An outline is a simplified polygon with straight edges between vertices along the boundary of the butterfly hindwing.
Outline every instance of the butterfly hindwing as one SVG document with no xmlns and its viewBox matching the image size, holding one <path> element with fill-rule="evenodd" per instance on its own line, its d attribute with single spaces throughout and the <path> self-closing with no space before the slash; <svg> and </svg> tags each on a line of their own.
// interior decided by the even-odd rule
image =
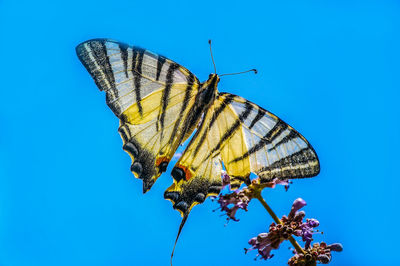
<svg viewBox="0 0 400 266">
<path fill-rule="evenodd" d="M 128 152 L 132 159 L 131 169 L 135 176 L 143 180 L 143 192 L 151 188 L 155 181 L 165 169 L 180 143 L 190 134 L 194 127 L 188 126 L 193 117 L 192 110 L 200 83 L 196 77 L 185 68 L 174 62 L 164 57 L 138 47 L 132 46 L 106 39 L 94 39 L 78 45 L 76 49 L 78 56 L 95 81 L 99 89 L 106 92 L 106 101 L 109 107 L 120 120 L 119 131 L 123 140 L 123 149 Z"/>
<path fill-rule="evenodd" d="M 173 169 L 174 184 L 165 193 L 165 198 L 173 201 L 174 205 L 183 215 L 187 214 L 194 205 L 200 203 L 198 194 L 210 195 L 218 192 L 221 187 L 221 175 L 222 163 L 231 179 L 231 188 L 238 188 L 243 182 L 249 183 L 250 172 L 258 175 L 263 183 L 268 182 L 276 178 L 282 179 L 311 177 L 319 174 L 319 164 L 317 156 L 313 149 L 306 139 L 295 130 L 273 114 L 250 102 L 238 96 L 226 93 L 220 93 L 206 113 L 200 128 Z"/>
<path fill-rule="evenodd" d="M 188 214 L 193 206 L 200 203 L 203 203 L 206 198 L 211 195 L 218 195 L 222 187 L 221 176 L 222 165 L 220 156 L 206 158 L 209 153 L 210 146 L 215 143 L 216 133 L 208 130 L 209 121 L 211 121 L 215 115 L 215 109 L 212 104 L 204 116 L 198 129 L 173 169 L 171 173 L 174 183 L 164 192 L 164 197 L 173 202 L 173 207 L 179 211 L 184 216 Z"/>
</svg>

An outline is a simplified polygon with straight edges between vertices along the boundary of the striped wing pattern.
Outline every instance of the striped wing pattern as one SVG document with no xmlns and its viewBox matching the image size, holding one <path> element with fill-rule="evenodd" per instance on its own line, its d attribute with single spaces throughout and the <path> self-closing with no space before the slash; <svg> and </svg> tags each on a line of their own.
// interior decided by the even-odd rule
<svg viewBox="0 0 400 266">
<path fill-rule="evenodd" d="M 106 91 L 106 103 L 120 120 L 119 132 L 123 140 L 123 148 L 132 158 L 131 169 L 135 176 L 143 180 L 143 191 L 147 192 L 165 169 L 180 143 L 184 141 L 194 128 L 190 126 L 196 119 L 191 112 L 200 83 L 196 77 L 185 68 L 174 62 L 164 57 L 138 47 L 132 46 L 106 39 L 93 39 L 85 42 L 77 46 L 76 51 L 79 58 L 90 74 L 101 91 Z"/>
<path fill-rule="evenodd" d="M 215 107 L 213 104 L 206 113 L 198 129 L 170 174 L 173 176 L 173 184 L 164 192 L 164 198 L 169 200 L 173 203 L 173 207 L 179 211 L 183 217 L 187 216 L 193 206 L 203 202 L 209 195 L 218 195 L 222 187 L 221 174 L 222 167 L 220 155 L 212 157 L 206 158 L 209 154 L 211 146 L 217 141 L 219 134 L 217 127 L 210 127 L 214 130 L 209 130 L 209 123 L 215 115 Z"/>
<path fill-rule="evenodd" d="M 79 58 L 90 74 L 101 91 L 106 92 L 106 103 L 120 120 L 119 132 L 123 140 L 123 148 L 132 158 L 131 170 L 136 177 L 143 180 L 143 192 L 148 191 L 167 166 L 176 150 L 193 132 L 196 127 L 198 129 L 172 171 L 173 183 L 164 194 L 165 198 L 172 201 L 174 208 L 180 211 L 184 218 L 180 230 L 192 207 L 202 202 L 210 195 L 217 195 L 222 187 L 221 170 L 225 169 L 230 176 L 232 188 L 237 188 L 243 183 L 250 183 L 250 172 L 258 175 L 263 183 L 268 182 L 276 178 L 282 179 L 312 177 L 319 173 L 319 163 L 316 153 L 306 139 L 290 126 L 274 115 L 255 104 L 240 97 L 227 93 L 218 93 L 215 86 L 215 91 L 210 90 L 211 83 L 206 82 L 201 84 L 195 76 L 185 68 L 166 58 L 141 48 L 106 39 L 93 39 L 78 45 L 76 51 Z M 210 95 L 216 96 L 209 102 L 205 101 Z"/>
<path fill-rule="evenodd" d="M 249 177 L 251 172 L 259 176 L 262 182 L 268 182 L 276 178 L 282 179 L 312 177 L 319 173 L 319 163 L 316 153 L 306 139 L 295 130 L 273 114 L 242 98 L 228 93 L 220 93 L 213 104 L 207 111 L 205 118 L 182 156 L 173 169 L 174 184 L 165 193 L 165 198 L 171 200 L 182 215 L 187 215 L 193 206 L 204 201 L 207 196 L 218 193 L 221 188 L 221 170 L 223 166 L 231 177 L 231 188 L 238 188 L 243 182 L 250 183 Z"/>
</svg>

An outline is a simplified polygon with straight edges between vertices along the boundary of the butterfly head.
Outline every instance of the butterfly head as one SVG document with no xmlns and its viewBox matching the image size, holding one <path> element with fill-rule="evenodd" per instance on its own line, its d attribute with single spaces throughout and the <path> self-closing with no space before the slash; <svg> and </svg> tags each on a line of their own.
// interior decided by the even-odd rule
<svg viewBox="0 0 400 266">
<path fill-rule="evenodd" d="M 210 74 L 208 80 L 201 84 L 201 97 L 200 102 L 202 105 L 206 105 L 212 102 L 217 93 L 217 87 L 220 80 L 219 76 L 216 74 Z"/>
<path fill-rule="evenodd" d="M 213 87 L 217 88 L 218 82 L 219 84 L 220 79 L 218 75 L 219 74 L 215 74 L 213 73 L 211 74 L 210 74 L 208 79 L 205 83 L 209 84 L 208 85 L 208 87 Z"/>
</svg>

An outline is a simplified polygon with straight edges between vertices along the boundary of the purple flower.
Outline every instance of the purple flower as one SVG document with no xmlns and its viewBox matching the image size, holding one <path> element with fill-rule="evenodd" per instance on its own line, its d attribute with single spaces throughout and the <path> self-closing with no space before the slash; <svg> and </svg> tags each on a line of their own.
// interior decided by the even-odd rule
<svg viewBox="0 0 400 266">
<path fill-rule="evenodd" d="M 224 187 L 228 185 L 230 185 L 230 177 L 227 173 L 226 171 L 222 170 L 221 173 L 222 182 L 222 186 Z"/>
<path fill-rule="evenodd" d="M 285 240 L 289 238 L 294 232 L 298 225 L 293 222 L 286 220 L 287 222 L 279 224 L 272 223 L 269 228 L 269 233 L 260 233 L 257 237 L 250 239 L 249 244 L 253 246 L 249 249 L 245 249 L 246 253 L 250 250 L 258 249 L 259 254 L 263 259 L 267 259 L 272 258 L 273 255 L 270 254 L 271 250 L 278 249 L 281 243 Z M 284 215 L 283 219 L 288 219 Z"/>
<path fill-rule="evenodd" d="M 245 187 L 244 189 L 229 194 L 221 195 L 220 196 L 217 202 L 221 205 L 220 206 L 221 211 L 225 211 L 228 217 L 227 220 L 231 219 L 235 221 L 239 221 L 240 220 L 235 217 L 237 210 L 242 209 L 246 211 L 249 203 L 251 199 L 248 195 L 248 191 Z"/>
<path fill-rule="evenodd" d="M 318 227 L 319 225 L 319 221 L 315 219 L 311 218 L 313 219 L 307 219 L 307 223 L 309 226 L 315 228 L 313 227 Z"/>
<path fill-rule="evenodd" d="M 288 216 L 289 217 L 283 216 L 282 219 L 283 224 L 290 224 L 293 230 L 293 234 L 296 236 L 302 237 L 302 239 L 305 243 L 305 248 L 308 248 L 313 240 L 314 228 L 319 226 L 319 221 L 315 219 L 306 219 L 306 222 L 302 222 L 305 216 L 305 211 L 298 211 L 306 205 L 306 203 L 303 199 L 299 198 L 294 201 L 290 212 Z"/>
<path fill-rule="evenodd" d="M 306 206 L 306 202 L 301 198 L 299 198 L 297 199 L 293 202 L 291 210 L 288 217 L 290 218 L 288 219 L 292 219 L 295 215 L 297 211 L 305 206 Z"/>
<path fill-rule="evenodd" d="M 300 253 L 294 252 L 296 254 L 289 260 L 288 264 L 294 266 L 307 266 L 316 265 L 316 263 L 328 264 L 331 260 L 331 251 L 342 251 L 344 247 L 339 243 L 335 243 L 328 246 L 325 242 L 310 244 L 313 240 L 313 235 L 319 231 L 314 228 L 319 227 L 319 221 L 315 219 L 305 219 L 305 212 L 299 210 L 307 205 L 303 199 L 299 198 L 293 202 L 292 207 L 288 216 L 284 215 L 281 219 L 279 224 L 272 223 L 269 228 L 269 232 L 260 234 L 256 237 L 254 237 L 249 240 L 250 248 L 245 250 L 246 253 L 251 250 L 258 250 L 258 256 L 265 260 L 274 257 L 270 252 L 274 249 L 278 249 L 280 245 L 284 240 L 291 239 L 292 235 L 301 237 L 305 244 L 304 250 Z"/>
<path fill-rule="evenodd" d="M 273 222 L 270 227 L 270 231 L 267 233 L 262 233 L 260 234 L 256 237 L 251 238 L 248 243 L 253 247 L 249 248 L 250 249 L 245 248 L 245 253 L 252 250 L 258 250 L 258 254 L 256 258 L 261 255 L 261 259 L 267 260 L 273 257 L 273 253 L 272 255 L 271 252 L 273 249 L 278 249 L 280 245 L 285 239 L 281 236 L 281 232 L 280 228 L 278 229 L 280 225 L 276 226 Z"/>
<path fill-rule="evenodd" d="M 313 240 L 313 236 L 314 232 L 313 228 L 319 226 L 319 221 L 315 219 L 306 219 L 306 222 L 301 224 L 299 227 L 301 228 L 301 232 L 299 236 L 301 236 L 303 241 L 305 242 L 305 247 L 306 249 L 310 247 L 311 241 Z"/>
<path fill-rule="evenodd" d="M 260 234 L 257 238 L 253 238 L 248 242 L 253 247 L 246 250 L 246 252 L 249 250 L 258 249 L 259 254 L 265 259 L 271 258 L 270 253 L 272 249 L 277 249 L 282 242 L 287 239 L 292 235 L 294 235 L 302 238 L 305 243 L 305 247 L 309 249 L 312 239 L 313 241 L 314 228 L 320 225 L 317 219 L 307 219 L 304 223 L 305 211 L 298 211 L 307 204 L 303 199 L 299 198 L 294 201 L 291 210 L 288 216 L 283 216 L 281 220 L 281 224 L 272 223 L 269 228 L 269 232 Z M 336 246 L 332 247 L 336 249 Z"/>
<path fill-rule="evenodd" d="M 284 185 L 286 192 L 289 188 L 289 185 L 292 184 L 292 181 L 288 180 L 282 180 L 278 178 L 274 178 L 273 180 L 265 184 L 266 187 L 275 188 L 276 185 Z"/>
</svg>

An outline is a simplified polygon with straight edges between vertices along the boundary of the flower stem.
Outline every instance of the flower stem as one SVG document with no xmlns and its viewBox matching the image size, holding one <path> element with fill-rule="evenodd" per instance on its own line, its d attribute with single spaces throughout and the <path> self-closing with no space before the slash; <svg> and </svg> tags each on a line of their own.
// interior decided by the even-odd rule
<svg viewBox="0 0 400 266">
<path fill-rule="evenodd" d="M 258 199 L 260 202 L 270 215 L 277 224 L 282 224 L 282 222 L 273 211 L 266 202 L 263 198 L 261 194 L 261 190 L 255 190 L 253 194 L 254 196 L 254 198 Z M 298 243 L 293 237 L 294 236 L 291 236 L 288 238 L 291 243 L 295 249 L 298 254 L 302 254 L 306 253 L 304 251 Z"/>
</svg>

